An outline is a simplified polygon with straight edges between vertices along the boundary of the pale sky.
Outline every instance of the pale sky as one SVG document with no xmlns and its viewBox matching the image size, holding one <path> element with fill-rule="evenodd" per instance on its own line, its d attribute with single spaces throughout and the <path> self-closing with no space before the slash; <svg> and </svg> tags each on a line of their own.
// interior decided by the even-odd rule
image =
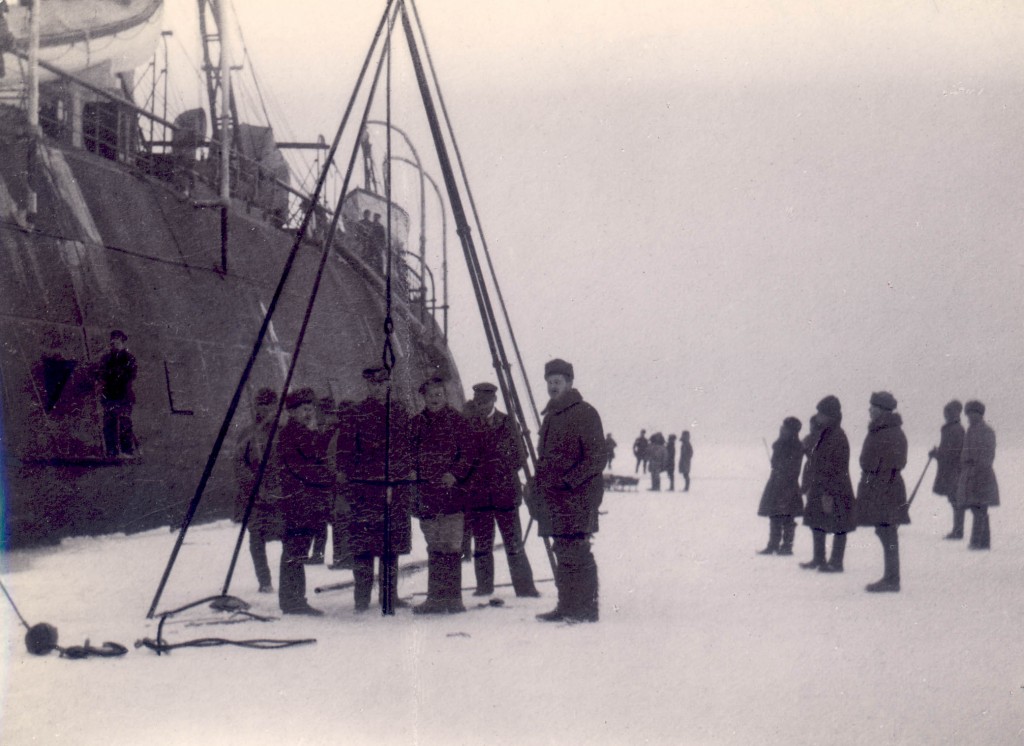
<svg viewBox="0 0 1024 746">
<path fill-rule="evenodd" d="M 912 448 L 937 443 L 942 406 L 949 398 L 981 398 L 998 433 L 1008 439 L 1024 435 L 1024 396 L 1016 379 L 1024 364 L 1022 277 L 1024 126 L 1024 5 L 1013 2 L 795 2 L 580 2 L 421 0 L 417 5 L 537 399 L 544 400 L 542 365 L 556 355 L 575 363 L 579 390 L 598 407 L 620 445 L 619 467 L 638 429 L 694 432 L 694 440 L 770 441 L 787 414 L 807 420 L 819 398 L 831 393 L 841 397 L 855 453 L 866 424 L 869 392 L 888 388 L 899 398 Z M 279 139 L 332 138 L 384 3 L 244 0 L 235 3 Z M 448 224 L 453 290 L 452 345 L 466 384 L 494 378 L 454 232 Z M 395 122 L 413 134 L 428 172 L 441 181 L 405 58 L 395 52 Z M 394 176 L 403 202 L 415 213 L 418 184 L 408 172 Z M 428 195 L 427 235 L 434 252 L 441 232 L 434 199 Z M 177 25 L 195 6 L 187 0 L 168 0 L 168 20 Z M 200 96 L 198 83 L 185 81 L 180 97 Z"/>
</svg>

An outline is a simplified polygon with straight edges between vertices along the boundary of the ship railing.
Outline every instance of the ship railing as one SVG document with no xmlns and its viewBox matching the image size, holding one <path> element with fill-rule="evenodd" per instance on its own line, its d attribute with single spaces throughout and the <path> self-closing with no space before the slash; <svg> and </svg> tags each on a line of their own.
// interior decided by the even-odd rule
<svg viewBox="0 0 1024 746">
<path fill-rule="evenodd" d="M 57 76 L 57 80 L 44 84 L 40 93 L 40 128 L 44 136 L 66 147 L 85 150 L 167 183 L 185 196 L 195 196 L 197 185 L 202 184 L 215 195 L 219 188 L 221 143 L 197 131 L 174 123 L 110 91 L 41 61 L 41 65 Z M 294 228 L 309 203 L 309 195 L 280 179 L 260 162 L 232 150 L 230 166 L 232 196 L 279 229 Z M 433 273 L 420 256 L 400 250 L 398 271 L 404 296 L 424 321 L 428 312 L 434 317 L 439 309 Z M 324 205 L 318 203 L 308 239 L 322 244 L 334 212 Z"/>
</svg>

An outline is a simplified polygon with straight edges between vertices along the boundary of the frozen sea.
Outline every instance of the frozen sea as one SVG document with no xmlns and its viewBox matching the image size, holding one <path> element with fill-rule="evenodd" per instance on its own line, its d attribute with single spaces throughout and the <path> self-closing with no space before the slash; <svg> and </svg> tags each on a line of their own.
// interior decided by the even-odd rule
<svg viewBox="0 0 1024 746">
<path fill-rule="evenodd" d="M 0 615 L 4 631 L 0 739 L 5 744 L 786 744 L 1018 744 L 1024 742 L 1024 552 L 1021 451 L 1000 450 L 995 461 L 1004 504 L 992 511 L 992 551 L 969 552 L 965 542 L 943 541 L 951 520 L 947 501 L 930 493 L 931 470 L 912 508 L 912 525 L 900 530 L 903 588 L 900 594 L 867 594 L 863 586 L 882 575 L 882 548 L 870 528 L 851 533 L 844 575 L 825 575 L 798 568 L 810 554 L 810 531 L 799 527 L 794 557 L 758 556 L 767 538 L 768 522 L 755 513 L 768 470 L 764 448 L 705 448 L 695 457 L 691 492 L 610 492 L 594 546 L 601 580 L 601 622 L 579 625 L 538 623 L 533 616 L 554 606 L 554 585 L 539 582 L 540 599 L 517 599 L 509 588 L 497 589 L 506 605 L 445 617 L 354 615 L 351 591 L 308 595 L 325 617 L 209 625 L 224 617 L 202 608 L 168 622 L 163 636 L 171 643 L 200 638 L 316 638 L 315 645 L 268 651 L 230 647 L 184 648 L 163 657 L 132 643 L 156 635 L 156 622 L 145 617 L 176 535 L 167 531 L 66 540 L 59 546 L 3 554 L 3 579 L 27 621 L 55 624 L 63 645 L 117 641 L 130 649 L 122 658 L 73 660 L 28 655 L 20 622 L 5 602 Z M 192 527 L 159 608 L 169 610 L 220 591 L 237 531 L 223 522 Z M 250 602 L 257 613 L 277 616 L 276 596 L 260 596 L 245 547 L 230 592 Z M 536 578 L 551 578 L 542 543 L 532 535 L 528 547 Z M 320 566 L 306 570 L 310 588 L 352 577 Z M 427 582 L 424 572 L 401 579 L 400 594 L 417 602 Z M 911 489 L 925 463 L 926 453 L 912 451 L 905 477 Z M 499 552 L 496 582 L 507 581 L 507 568 Z M 411 560 L 425 554 L 419 529 Z M 280 544 L 270 545 L 275 581 Z M 472 585 L 471 566 L 463 565 L 463 586 Z"/>
</svg>

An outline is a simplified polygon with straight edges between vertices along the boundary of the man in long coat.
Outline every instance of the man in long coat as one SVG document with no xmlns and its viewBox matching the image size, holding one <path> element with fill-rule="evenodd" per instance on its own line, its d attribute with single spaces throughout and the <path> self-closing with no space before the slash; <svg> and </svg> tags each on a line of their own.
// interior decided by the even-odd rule
<svg viewBox="0 0 1024 746">
<path fill-rule="evenodd" d="M 282 498 L 280 503 L 284 529 L 280 571 L 279 601 L 282 613 L 289 614 L 323 615 L 321 611 L 310 606 L 306 599 L 305 562 L 311 541 L 319 526 L 323 524 L 334 497 L 335 471 L 327 458 L 328 440 L 317 425 L 317 401 L 313 390 L 306 388 L 288 395 L 287 402 L 289 420 L 281 431 L 277 446 Z"/>
<path fill-rule="evenodd" d="M 804 450 L 798 435 L 803 424 L 796 417 L 786 417 L 780 428 L 779 438 L 773 443 L 771 458 L 771 473 L 759 503 L 757 515 L 770 518 L 769 544 L 758 554 L 769 554 L 791 555 L 796 523 L 793 517 L 803 515 L 803 505 L 799 482 Z"/>
<path fill-rule="evenodd" d="M 276 460 L 271 453 L 259 489 L 255 497 L 247 525 L 249 536 L 249 548 L 261 594 L 274 592 L 266 549 L 267 542 L 281 539 L 283 529 L 277 506 L 280 500 L 280 485 Z M 239 444 L 236 461 L 236 476 L 238 483 L 234 516 L 236 522 L 242 522 L 265 450 L 270 428 L 278 402 L 278 394 L 271 388 L 262 388 L 255 396 L 255 421 L 239 435 Z"/>
<path fill-rule="evenodd" d="M 682 431 L 679 444 L 678 466 L 679 472 L 684 477 L 684 492 L 688 492 L 690 484 L 690 475 L 692 460 L 694 453 L 689 431 Z"/>
<path fill-rule="evenodd" d="M 857 492 L 856 510 L 858 526 L 873 526 L 883 546 L 884 562 L 884 574 L 880 580 L 865 587 L 868 592 L 899 592 L 901 583 L 898 538 L 898 526 L 910 523 L 905 484 L 901 473 L 907 462 L 908 444 L 902 429 L 902 419 L 896 411 L 897 401 L 890 392 L 874 392 L 870 398 L 868 432 L 860 454 L 861 477 Z"/>
<path fill-rule="evenodd" d="M 648 452 L 649 442 L 646 436 L 646 430 L 642 429 L 640 434 L 633 444 L 633 453 L 636 458 L 636 462 L 635 473 L 640 473 L 641 467 L 645 473 L 647 469 Z"/>
<path fill-rule="evenodd" d="M 517 596 L 534 597 L 540 596 L 534 584 L 532 570 L 523 547 L 519 510 L 522 499 L 522 487 L 517 473 L 526 465 L 526 456 L 518 430 L 510 416 L 496 409 L 496 385 L 489 383 L 479 383 L 473 387 L 474 399 L 466 409 L 471 436 L 476 443 L 476 464 L 467 486 L 467 504 L 466 519 L 475 541 L 474 566 L 476 577 L 476 596 L 490 595 L 494 588 L 494 567 L 493 546 L 496 523 L 502 537 L 513 586 Z"/>
<path fill-rule="evenodd" d="M 939 445 L 930 451 L 929 456 L 937 461 L 937 471 L 933 487 L 934 494 L 946 496 L 953 510 L 953 529 L 944 538 L 950 540 L 963 539 L 965 510 L 957 505 L 957 490 L 961 465 L 961 458 L 965 432 L 960 420 L 963 405 L 957 400 L 951 400 L 944 408 L 945 423 L 941 428 Z"/>
<path fill-rule="evenodd" d="M 110 350 L 100 359 L 98 375 L 100 388 L 100 397 L 103 413 L 103 433 L 107 457 L 127 456 L 133 454 L 136 442 L 133 430 L 132 413 L 135 397 L 133 387 L 138 371 L 137 360 L 127 348 L 127 336 L 122 330 L 113 330 L 110 335 Z"/>
<path fill-rule="evenodd" d="M 347 524 L 349 550 L 353 556 L 354 606 L 357 613 L 369 609 L 374 577 L 374 558 L 380 558 L 380 599 L 385 599 L 385 569 L 389 568 L 391 577 L 396 581 L 398 557 L 411 551 L 410 491 L 408 484 L 392 484 L 390 492 L 385 482 L 412 479 L 413 475 L 409 433 L 409 415 L 394 397 L 386 407 L 389 373 L 383 367 L 366 368 L 362 374 L 368 389 L 367 397 L 339 416 L 336 462 L 344 484 L 342 498 L 349 508 Z M 392 607 L 405 605 L 397 598 L 397 583 L 393 582 L 390 591 Z"/>
<path fill-rule="evenodd" d="M 805 569 L 817 569 L 822 572 L 842 572 L 846 545 L 846 533 L 855 530 L 853 488 L 849 473 L 850 449 L 847 437 L 841 426 L 842 420 L 841 403 L 837 397 L 830 395 L 818 402 L 815 425 L 819 428 L 817 440 L 812 447 L 805 472 L 807 500 L 802 522 L 812 530 L 813 546 L 813 559 L 800 565 Z M 835 534 L 830 558 L 826 561 L 826 533 Z"/>
<path fill-rule="evenodd" d="M 542 621 L 596 622 L 598 618 L 598 568 L 591 549 L 591 534 L 598 532 L 598 510 L 603 498 L 604 432 L 599 414 L 573 387 L 574 375 L 573 366 L 564 360 L 556 359 L 546 363 L 544 371 L 550 401 L 545 409 L 539 436 L 538 462 L 535 480 L 539 534 L 552 537 L 557 561 L 555 575 L 558 597 L 556 609 L 536 617 Z"/>
<path fill-rule="evenodd" d="M 444 379 L 433 377 L 421 386 L 420 392 L 425 401 L 425 408 L 411 421 L 411 442 L 416 475 L 414 510 L 426 540 L 428 556 L 428 588 L 426 601 L 412 609 L 418 614 L 455 613 L 465 611 L 461 595 L 461 547 L 464 528 L 464 513 L 466 505 L 465 484 L 475 461 L 474 449 L 466 420 L 447 403 Z"/>
<path fill-rule="evenodd" d="M 964 438 L 957 498 L 959 508 L 970 508 L 973 516 L 969 550 L 989 550 L 991 541 L 988 508 L 1000 505 L 999 489 L 993 467 L 996 449 L 996 437 L 993 429 L 984 421 L 985 405 L 977 400 L 966 403 L 964 410 L 968 417 L 969 425 Z"/>
</svg>

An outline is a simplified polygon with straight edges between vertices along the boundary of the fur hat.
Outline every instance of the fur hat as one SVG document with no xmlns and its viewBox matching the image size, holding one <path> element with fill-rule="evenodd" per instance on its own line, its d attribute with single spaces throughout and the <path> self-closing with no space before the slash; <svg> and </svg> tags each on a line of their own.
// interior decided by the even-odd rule
<svg viewBox="0 0 1024 746">
<path fill-rule="evenodd" d="M 273 389 L 265 386 L 258 391 L 255 397 L 255 404 L 258 406 L 266 406 L 276 404 L 278 400 L 277 392 Z"/>
<path fill-rule="evenodd" d="M 388 372 L 386 368 L 380 367 L 367 367 L 362 372 L 362 377 L 368 381 L 379 383 L 385 382 L 388 378 Z"/>
<path fill-rule="evenodd" d="M 981 402 L 977 400 L 972 400 L 967 402 L 964 408 L 964 412 L 968 414 L 974 412 L 984 416 L 985 412 L 985 405 Z"/>
<path fill-rule="evenodd" d="M 828 417 L 835 419 L 841 418 L 841 404 L 838 398 L 833 395 L 828 395 L 819 401 L 816 408 L 817 412 Z"/>
<path fill-rule="evenodd" d="M 798 434 L 802 427 L 802 423 L 798 418 L 791 416 L 784 418 L 783 427 Z"/>
<path fill-rule="evenodd" d="M 557 358 L 547 362 L 544 367 L 544 375 L 545 379 L 551 375 L 560 374 L 570 379 L 574 378 L 574 372 L 572 364 Z"/>
<path fill-rule="evenodd" d="M 887 411 L 894 411 L 897 407 L 897 400 L 892 394 L 886 391 L 873 392 L 870 398 L 870 404 Z"/>
<path fill-rule="evenodd" d="M 426 394 L 427 388 L 433 385 L 444 385 L 445 381 L 442 377 L 434 375 L 427 379 L 420 385 L 419 390 L 420 395 L 422 396 Z"/>
<path fill-rule="evenodd" d="M 289 410 L 295 409 L 305 404 L 316 404 L 317 398 L 313 389 L 306 387 L 298 390 L 288 395 L 286 399 L 286 405 Z"/>
<path fill-rule="evenodd" d="M 958 418 L 963 410 L 963 404 L 958 400 L 954 399 L 947 403 L 944 407 L 943 411 L 947 418 Z"/>
</svg>

